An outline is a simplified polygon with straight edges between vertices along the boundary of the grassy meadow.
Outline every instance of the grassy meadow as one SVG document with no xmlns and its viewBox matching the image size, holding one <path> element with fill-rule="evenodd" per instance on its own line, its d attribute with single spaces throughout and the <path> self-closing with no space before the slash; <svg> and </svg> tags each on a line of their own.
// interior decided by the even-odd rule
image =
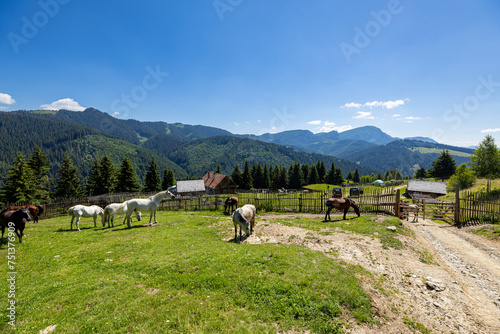
<svg viewBox="0 0 500 334">
<path fill-rule="evenodd" d="M 58 325 L 54 333 L 204 333 L 225 332 L 248 333 L 309 330 L 314 333 L 341 333 L 342 323 L 349 319 L 373 324 L 370 297 L 361 287 L 359 279 L 371 276 L 359 266 L 353 266 L 298 245 L 272 244 L 238 244 L 231 241 L 235 231 L 229 217 L 219 212 L 179 212 L 161 211 L 158 215 L 159 225 L 150 227 L 134 221 L 132 230 L 120 224 L 112 228 L 94 227 L 90 219 L 81 219 L 81 232 L 69 230 L 69 216 L 42 220 L 38 224 L 28 223 L 23 244 L 15 243 L 15 290 L 16 312 L 15 329 L 8 323 L 7 272 L 13 270 L 0 270 L 1 291 L 5 294 L 0 300 L 0 333 L 37 333 L 51 325 Z M 389 247 L 398 247 L 397 233 L 390 235 L 385 227 L 398 221 L 378 222 L 365 215 L 350 220 L 349 226 L 336 221 L 324 222 L 320 219 L 302 219 L 286 223 L 314 230 L 326 227 L 336 228 L 342 225 L 357 233 L 377 235 Z M 7 239 L 3 238 L 0 251 L 1 265 L 7 269 Z M 257 216 L 257 234 L 259 221 Z"/>
</svg>

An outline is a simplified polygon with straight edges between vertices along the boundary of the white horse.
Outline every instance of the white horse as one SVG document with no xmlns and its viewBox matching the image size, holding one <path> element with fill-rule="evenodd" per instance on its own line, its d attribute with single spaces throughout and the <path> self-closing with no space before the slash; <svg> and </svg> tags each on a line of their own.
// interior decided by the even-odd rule
<svg viewBox="0 0 500 334">
<path fill-rule="evenodd" d="M 79 205 L 68 208 L 68 213 L 71 217 L 71 231 L 72 229 L 74 219 L 76 218 L 76 225 L 78 230 L 81 231 L 79 227 L 79 222 L 81 217 L 93 217 L 94 221 L 94 227 L 96 227 L 96 222 L 97 216 L 101 216 L 102 221 L 103 219 L 104 210 L 100 207 L 95 205 L 89 206 Z"/>
<path fill-rule="evenodd" d="M 119 208 L 121 209 L 119 210 L 114 210 L 116 209 L 122 205 L 122 203 L 111 203 L 104 208 L 103 224 L 103 228 L 108 222 L 108 228 L 110 227 L 110 223 L 111 221 L 111 226 L 114 227 L 114 219 L 115 215 L 127 214 L 127 206 Z M 136 217 L 138 221 L 141 221 L 141 212 L 139 211 L 135 211 L 136 213 Z M 125 221 L 124 219 L 123 224 Z"/>
<path fill-rule="evenodd" d="M 235 237 L 234 239 L 236 242 L 238 225 L 240 226 L 240 242 L 242 237 L 242 231 L 243 229 L 248 237 L 252 234 L 255 222 L 256 209 L 254 205 L 247 204 L 242 207 L 236 209 L 233 215 L 233 222 L 235 229 Z"/>
<path fill-rule="evenodd" d="M 156 211 L 160 203 L 165 196 L 168 195 L 175 199 L 175 195 L 171 193 L 167 190 L 165 190 L 154 195 L 146 199 L 132 199 L 125 202 L 115 209 L 118 213 L 118 210 L 124 210 L 124 207 L 126 207 L 126 218 L 128 227 L 131 228 L 131 216 L 134 211 L 146 212 L 151 211 L 149 225 L 152 226 L 152 220 L 154 215 L 154 222 L 157 223 L 156 218 Z"/>
</svg>

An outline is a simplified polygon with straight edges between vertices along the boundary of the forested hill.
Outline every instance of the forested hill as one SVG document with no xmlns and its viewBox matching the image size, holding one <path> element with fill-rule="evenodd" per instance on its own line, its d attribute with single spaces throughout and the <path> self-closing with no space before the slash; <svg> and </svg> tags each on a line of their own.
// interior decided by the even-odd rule
<svg viewBox="0 0 500 334">
<path fill-rule="evenodd" d="M 52 166 L 50 177 L 54 177 L 66 151 L 84 179 L 88 175 L 94 156 L 101 160 L 105 153 L 110 157 L 115 166 L 119 167 L 126 156 L 130 158 L 139 178 L 143 179 L 152 157 L 155 156 L 159 174 L 167 167 L 174 171 L 176 178 L 193 177 L 200 177 L 220 164 L 224 173 L 231 173 L 237 163 L 242 168 L 246 159 L 250 164 L 259 163 L 270 166 L 277 165 L 287 167 L 295 162 L 312 164 L 322 160 L 329 169 L 332 161 L 343 170 L 344 175 L 358 168 L 361 175 L 370 174 L 375 171 L 355 163 L 325 155 L 306 153 L 283 146 L 249 139 L 226 136 L 211 136 L 217 133 L 226 131 L 203 126 L 167 125 L 161 122 L 144 124 L 136 121 L 125 121 L 117 120 L 99 111 L 88 109 L 84 112 L 23 111 L 15 112 L 0 112 L 0 182 L 4 179 L 18 152 L 22 153 L 27 157 L 31 155 L 38 144 L 43 153 L 47 155 Z M 121 138 L 102 132 L 98 127 L 105 127 L 109 133 L 120 132 Z M 78 119 L 96 127 L 83 126 L 73 120 Z M 134 135 L 127 137 L 129 129 Z M 141 126 L 144 132 L 136 132 Z M 154 135 L 155 131 L 163 133 Z"/>
<path fill-rule="evenodd" d="M 419 167 L 430 168 L 434 160 L 440 155 L 443 150 L 449 150 L 457 165 L 470 161 L 470 157 L 475 151 L 471 149 L 415 140 L 398 140 L 384 145 L 378 145 L 362 150 L 340 154 L 342 158 L 358 162 L 362 165 L 369 166 L 377 170 L 386 170 L 397 169 L 404 175 L 413 175 Z"/>
<path fill-rule="evenodd" d="M 220 136 L 183 142 L 166 135 L 158 135 L 144 143 L 144 147 L 157 151 L 164 155 L 182 167 L 191 175 L 203 175 L 210 170 L 214 170 L 219 163 L 222 172 L 230 174 L 237 163 L 241 169 L 244 165 L 246 159 L 250 165 L 259 163 L 270 166 L 278 165 L 287 167 L 297 161 L 304 163 L 313 164 L 323 160 L 328 169 L 333 161 L 336 167 L 340 167 L 345 175 L 357 168 L 361 175 L 368 175 L 376 171 L 349 161 L 319 154 L 297 151 L 291 148 L 275 144 L 267 143 L 251 139 L 226 136 Z"/>
<path fill-rule="evenodd" d="M 21 152 L 26 156 L 31 156 L 37 144 L 42 149 L 43 153 L 47 155 L 52 166 L 50 177 L 54 176 L 65 153 L 68 152 L 74 164 L 79 170 L 82 177 L 86 177 L 95 155 L 100 159 L 107 153 L 118 168 L 126 155 L 130 158 L 138 176 L 142 179 L 153 156 L 157 157 L 156 161 L 161 171 L 167 167 L 172 170 L 180 177 L 187 176 L 186 172 L 180 167 L 165 157 L 161 156 L 150 150 L 111 136 L 92 128 L 55 119 L 51 119 L 41 116 L 4 112 L 0 112 L 0 180 L 6 177 L 8 169 L 16 158 L 17 152 Z"/>
<path fill-rule="evenodd" d="M 142 122 L 131 119 L 128 120 L 118 119 L 96 109 L 92 108 L 88 108 L 82 112 L 75 112 L 66 110 L 52 111 L 15 111 L 11 112 L 28 115 L 36 115 L 44 118 L 74 123 L 90 127 L 105 133 L 125 140 L 130 143 L 138 145 L 148 139 L 159 134 L 167 134 L 174 138 L 181 140 L 189 140 L 212 137 L 222 135 L 232 135 L 230 132 L 217 128 L 199 125 L 187 125 L 179 123 L 170 124 L 165 122 Z"/>
</svg>

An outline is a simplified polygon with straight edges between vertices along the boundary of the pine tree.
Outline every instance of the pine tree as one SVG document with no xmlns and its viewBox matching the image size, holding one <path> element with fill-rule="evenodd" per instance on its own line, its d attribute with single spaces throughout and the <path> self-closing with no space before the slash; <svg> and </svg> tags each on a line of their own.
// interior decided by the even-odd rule
<svg viewBox="0 0 500 334">
<path fill-rule="evenodd" d="M 496 146 L 494 138 L 490 135 L 487 135 L 483 141 L 479 145 L 471 157 L 470 166 L 476 176 L 488 179 L 487 180 L 487 191 L 489 192 L 491 188 L 491 180 L 500 177 L 500 149 Z"/>
<path fill-rule="evenodd" d="M 50 194 L 49 187 L 50 181 L 49 177 L 50 169 L 50 163 L 47 156 L 43 154 L 39 146 L 37 145 L 32 155 L 28 160 L 28 165 L 32 172 L 33 176 L 34 187 L 33 200 L 39 203 L 47 200 Z"/>
<path fill-rule="evenodd" d="M 344 183 L 344 179 L 341 168 L 339 167 L 338 167 L 335 172 L 335 183 L 333 184 L 340 185 Z"/>
<path fill-rule="evenodd" d="M 396 171 L 396 175 L 395 179 L 398 180 L 402 180 L 403 178 L 403 177 L 400 171 L 398 171 L 400 170 Z"/>
<path fill-rule="evenodd" d="M 305 164 L 301 165 L 302 174 L 303 176 L 303 180 L 302 185 L 306 185 L 305 184 L 309 179 L 309 174 L 310 168 L 308 164 Z"/>
<path fill-rule="evenodd" d="M 160 177 L 157 171 L 157 164 L 156 164 L 154 156 L 153 156 L 150 164 L 146 173 L 145 180 L 144 191 L 147 192 L 155 192 L 160 191 L 161 187 L 161 182 Z"/>
<path fill-rule="evenodd" d="M 271 175 L 269 168 L 268 170 L 267 163 L 264 167 L 263 177 L 263 181 L 262 188 L 265 189 L 269 189 L 271 185 L 271 180 L 270 173 Z"/>
<path fill-rule="evenodd" d="M 68 153 L 66 153 L 62 161 L 56 177 L 55 196 L 64 198 L 79 197 L 81 196 L 81 189 L 80 180 L 78 176 L 78 170 L 73 164 L 70 158 Z"/>
<path fill-rule="evenodd" d="M 283 166 L 280 170 L 280 175 L 278 189 L 286 188 L 288 186 L 289 180 L 287 169 L 284 167 Z"/>
<path fill-rule="evenodd" d="M 326 167 L 325 166 L 324 161 L 318 161 L 317 166 L 316 166 L 319 178 L 319 182 L 317 183 L 321 183 L 325 182 L 326 171 Z"/>
<path fill-rule="evenodd" d="M 101 189 L 99 188 L 100 184 L 100 173 L 101 165 L 97 157 L 94 157 L 94 160 L 87 178 L 86 191 L 87 195 L 91 196 L 94 195 L 98 195 L 103 193 Z"/>
<path fill-rule="evenodd" d="M 310 168 L 308 179 L 308 184 L 316 184 L 320 183 L 320 179 L 318 171 L 316 165 L 312 165 Z"/>
<path fill-rule="evenodd" d="M 429 173 L 432 177 L 443 180 L 448 178 L 455 173 L 456 165 L 454 158 L 450 154 L 448 150 L 444 150 L 432 163 L 432 167 L 429 171 Z"/>
<path fill-rule="evenodd" d="M 353 177 L 352 172 L 349 172 L 347 176 L 346 177 L 347 182 L 348 181 L 352 181 Z"/>
<path fill-rule="evenodd" d="M 358 183 L 360 182 L 360 175 L 358 169 L 359 168 L 356 168 L 354 174 L 352 176 L 352 181 L 357 184 Z"/>
<path fill-rule="evenodd" d="M 302 168 L 298 162 L 296 162 L 293 166 L 291 176 L 290 174 L 289 181 L 289 188 L 294 189 L 301 189 L 301 188 L 304 184 L 304 176 L 302 170 Z"/>
<path fill-rule="evenodd" d="M 216 168 L 215 173 L 221 174 L 222 172 L 221 173 L 221 168 L 220 164 L 217 164 Z"/>
<path fill-rule="evenodd" d="M 252 170 L 253 184 L 254 188 L 261 189 L 265 187 L 264 172 L 264 171 L 260 162 L 258 164 L 253 166 Z"/>
<path fill-rule="evenodd" d="M 125 157 L 121 165 L 120 169 L 118 173 L 116 191 L 119 192 L 133 193 L 138 192 L 142 189 L 139 183 L 137 175 L 131 162 L 129 158 Z"/>
<path fill-rule="evenodd" d="M 174 173 L 173 171 L 166 168 L 163 174 L 162 187 L 163 190 L 167 190 L 169 187 L 174 186 L 174 185 L 176 182 L 175 178 Z"/>
<path fill-rule="evenodd" d="M 231 175 L 231 179 L 239 186 L 243 185 L 242 184 L 242 173 L 237 163 Z"/>
<path fill-rule="evenodd" d="M 253 180 L 249 164 L 247 160 L 245 160 L 244 170 L 242 176 L 242 181 L 241 183 L 242 189 L 252 189 L 253 187 Z"/>
<path fill-rule="evenodd" d="M 416 172 L 414 178 L 418 179 L 422 179 L 427 177 L 427 172 L 425 168 L 426 167 L 420 167 Z"/>
<path fill-rule="evenodd" d="M 331 166 L 326 175 L 325 176 L 324 182 L 328 184 L 333 184 L 331 185 L 337 184 L 335 178 L 335 174 L 336 170 L 334 162 L 332 162 Z"/>
<path fill-rule="evenodd" d="M 275 165 L 275 166 L 272 172 L 271 179 L 271 183 L 270 188 L 274 190 L 281 188 L 280 185 L 280 169 L 278 165 Z"/>
<path fill-rule="evenodd" d="M 113 193 L 116 186 L 117 175 L 116 168 L 107 154 L 103 158 L 100 163 L 99 176 L 99 188 L 101 194 L 108 194 Z"/>
<path fill-rule="evenodd" d="M 4 189 L 4 200 L 11 203 L 22 202 L 28 202 L 32 200 L 32 195 L 34 192 L 35 184 L 33 181 L 33 176 L 32 171 L 25 159 L 24 155 L 19 151 L 17 154 L 16 160 L 13 165 L 9 170 Z"/>
</svg>

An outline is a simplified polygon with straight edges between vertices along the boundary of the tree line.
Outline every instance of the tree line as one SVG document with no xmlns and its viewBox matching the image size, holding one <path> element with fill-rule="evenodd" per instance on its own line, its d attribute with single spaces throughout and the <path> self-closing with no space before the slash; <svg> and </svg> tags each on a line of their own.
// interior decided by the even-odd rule
<svg viewBox="0 0 500 334">
<path fill-rule="evenodd" d="M 115 166 L 107 154 L 100 160 L 95 156 L 85 183 L 82 182 L 78 168 L 73 163 L 68 153 L 65 154 L 54 179 L 49 179 L 50 164 L 46 156 L 37 145 L 32 155 L 27 159 L 22 153 L 18 152 L 17 156 L 9 171 L 0 196 L 2 201 L 12 203 L 21 202 L 42 203 L 51 197 L 56 198 L 75 198 L 89 196 L 94 196 L 111 193 L 152 192 L 164 190 L 175 184 L 175 176 L 173 171 L 166 168 L 161 178 L 157 170 L 158 166 L 153 155 L 147 170 L 143 187 L 141 185 L 129 157 L 124 158 L 119 169 Z"/>
</svg>

